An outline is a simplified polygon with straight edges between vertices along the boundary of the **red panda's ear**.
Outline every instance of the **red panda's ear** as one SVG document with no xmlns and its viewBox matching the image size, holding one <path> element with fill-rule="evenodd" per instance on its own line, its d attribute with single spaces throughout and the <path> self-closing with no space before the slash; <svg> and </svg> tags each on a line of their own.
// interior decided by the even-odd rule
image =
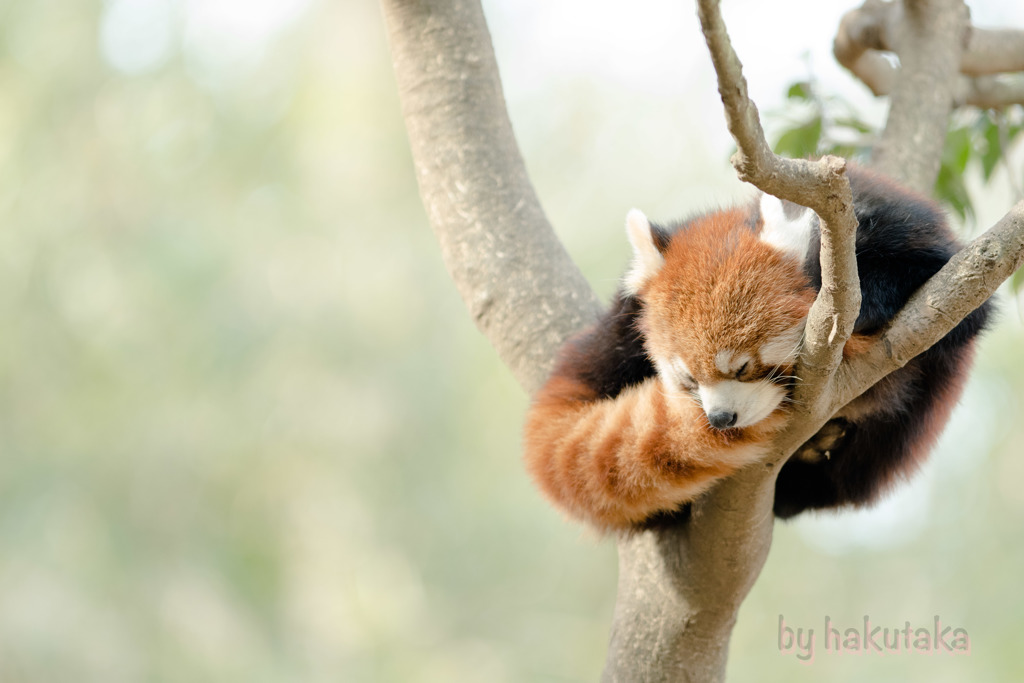
<svg viewBox="0 0 1024 683">
<path fill-rule="evenodd" d="M 623 283 L 624 289 L 628 294 L 635 295 L 652 277 L 658 273 L 664 263 L 664 259 L 656 244 L 650 223 L 644 214 L 639 209 L 633 209 L 627 214 L 626 225 L 626 231 L 634 252 L 634 256 L 629 272 L 625 275 Z"/>
<path fill-rule="evenodd" d="M 786 207 L 780 199 L 766 193 L 760 199 L 760 211 L 763 224 L 760 234 L 761 241 L 797 258 L 802 263 L 806 260 L 810 241 L 813 234 L 816 215 L 813 211 L 793 204 Z M 787 208 L 791 210 L 787 216 Z"/>
</svg>

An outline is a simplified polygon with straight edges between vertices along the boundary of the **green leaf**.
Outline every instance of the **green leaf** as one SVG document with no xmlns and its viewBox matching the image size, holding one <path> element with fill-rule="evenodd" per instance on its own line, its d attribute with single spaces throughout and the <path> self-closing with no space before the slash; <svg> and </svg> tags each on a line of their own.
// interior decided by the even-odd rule
<svg viewBox="0 0 1024 683">
<path fill-rule="evenodd" d="M 981 161 L 984 179 L 988 182 L 1002 156 L 1003 151 L 1001 147 L 999 129 L 998 124 L 990 119 L 984 129 L 983 136 L 986 145 L 984 153 L 981 156 Z"/>
<path fill-rule="evenodd" d="M 873 128 L 868 124 L 852 116 L 850 117 L 842 117 L 834 119 L 834 123 L 836 126 L 848 128 L 852 129 L 864 134 L 873 133 Z"/>
<path fill-rule="evenodd" d="M 943 167 L 947 166 L 958 174 L 963 174 L 966 168 L 973 150 L 973 146 L 969 129 L 965 127 L 952 129 L 947 135 L 943 156 Z"/>
<path fill-rule="evenodd" d="M 827 154 L 841 157 L 852 160 L 865 160 L 869 155 L 870 151 L 869 147 L 850 144 L 837 144 L 830 144 L 821 150 L 822 155 Z"/>
<path fill-rule="evenodd" d="M 1012 276 L 1010 282 L 1011 290 L 1016 293 L 1021 290 L 1022 286 L 1024 286 L 1024 267 L 1020 267 Z"/>
<path fill-rule="evenodd" d="M 858 148 L 854 145 L 842 144 L 831 144 L 823 150 L 823 154 L 827 154 L 847 158 L 854 157 L 857 153 Z"/>
<path fill-rule="evenodd" d="M 985 141 L 985 150 L 981 157 L 983 176 L 985 180 L 989 180 L 999 162 L 1003 159 L 1004 155 L 1023 128 L 1019 125 L 1005 125 L 1005 141 L 1000 139 L 1000 122 L 996 117 L 1006 116 L 1002 114 L 990 114 L 985 115 L 982 135 Z M 1007 149 L 1003 148 L 1004 141 Z"/>
<path fill-rule="evenodd" d="M 955 213 L 963 220 L 974 216 L 973 204 L 963 180 L 963 173 L 954 166 L 949 164 L 944 161 L 941 167 L 935 184 L 934 195 L 946 202 Z"/>
<path fill-rule="evenodd" d="M 807 82 L 798 82 L 791 85 L 787 91 L 786 95 L 787 99 L 811 100 L 811 85 Z"/>
<path fill-rule="evenodd" d="M 817 155 L 822 131 L 822 120 L 820 116 L 816 116 L 804 124 L 786 131 L 781 135 L 773 147 L 774 153 L 791 158 L 805 158 Z"/>
</svg>

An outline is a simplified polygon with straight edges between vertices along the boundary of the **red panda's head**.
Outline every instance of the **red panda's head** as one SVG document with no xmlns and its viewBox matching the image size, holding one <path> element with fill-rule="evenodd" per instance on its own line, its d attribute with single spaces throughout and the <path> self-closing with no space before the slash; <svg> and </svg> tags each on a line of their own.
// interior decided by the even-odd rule
<svg viewBox="0 0 1024 683">
<path fill-rule="evenodd" d="M 742 209 L 716 212 L 693 221 L 673 235 L 666 248 L 661 249 L 645 216 L 635 209 L 627 218 L 627 231 L 634 250 L 634 263 L 624 282 L 627 291 L 637 295 L 644 304 L 640 322 L 648 352 L 667 391 L 683 400 L 698 399 L 712 428 L 741 428 L 756 424 L 778 410 L 787 396 L 786 384 L 802 340 L 804 323 L 815 294 L 802 268 L 814 226 L 814 214 L 808 210 L 790 219 L 777 198 L 763 195 L 760 231 L 751 230 L 749 211 Z"/>
</svg>

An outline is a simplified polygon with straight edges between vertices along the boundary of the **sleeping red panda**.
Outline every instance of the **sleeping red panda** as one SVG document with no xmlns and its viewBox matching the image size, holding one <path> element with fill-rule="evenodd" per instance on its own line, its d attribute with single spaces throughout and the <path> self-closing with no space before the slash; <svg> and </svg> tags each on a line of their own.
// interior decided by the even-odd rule
<svg viewBox="0 0 1024 683">
<path fill-rule="evenodd" d="M 526 468 L 547 498 L 568 514 L 601 529 L 633 529 L 687 510 L 687 503 L 719 479 L 763 457 L 774 434 L 786 424 L 790 383 L 806 317 L 820 284 L 819 239 L 816 214 L 764 194 L 752 205 L 708 213 L 666 228 L 653 225 L 636 209 L 627 216 L 627 232 L 634 251 L 633 262 L 611 307 L 595 325 L 564 345 L 551 377 L 536 395 L 527 417 L 524 440 Z M 776 484 L 775 514 L 786 519 L 805 509 L 869 504 L 900 478 L 913 472 L 934 444 L 961 392 L 972 358 L 974 337 L 983 329 L 990 312 L 988 302 L 972 313 L 934 346 L 845 406 L 781 468 Z M 843 355 L 856 354 L 903 306 L 912 293 L 943 266 L 959 247 L 939 209 L 930 201 L 873 172 L 854 168 L 848 171 L 859 224 L 856 241 L 862 308 Z"/>
</svg>

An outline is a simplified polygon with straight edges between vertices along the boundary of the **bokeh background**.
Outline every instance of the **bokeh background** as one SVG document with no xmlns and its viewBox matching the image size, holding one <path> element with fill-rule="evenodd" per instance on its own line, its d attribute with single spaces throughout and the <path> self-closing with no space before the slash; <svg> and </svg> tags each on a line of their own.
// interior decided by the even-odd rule
<svg viewBox="0 0 1024 683">
<path fill-rule="evenodd" d="M 519 426 L 528 400 L 472 325 L 447 277 L 418 199 L 379 8 L 369 0 L 0 0 L 0 681 L 387 681 L 429 683 L 597 680 L 602 666 L 617 577 L 614 545 L 561 520 L 533 491 L 519 464 Z M 938 451 L 918 478 L 874 511 L 822 516 L 779 526 L 766 570 L 744 606 L 732 645 L 730 671 L 735 680 L 1007 681 L 1024 679 L 1024 546 L 1024 340 L 1019 301 L 1004 292 L 1000 322 L 984 342 L 970 387 Z M 568 247 L 602 296 L 611 294 L 628 255 L 621 220 L 632 205 L 664 219 L 746 197 L 727 164 L 730 144 L 691 6 L 666 0 L 597 3 L 578 0 L 487 0 L 487 9 L 516 132 L 542 201 Z M 885 109 L 832 63 L 829 43 L 846 2 L 729 0 L 725 15 L 770 132 L 786 127 L 785 85 L 810 76 L 878 123 Z M 885 626 L 931 627 L 934 617 L 970 633 L 971 655 L 837 655 L 820 652 L 824 621 L 859 628 L 865 615 Z M 965 235 L 996 220 L 1013 201 L 1012 176 L 1001 169 L 985 187 L 967 170 L 978 213 Z M 779 652 L 779 615 L 790 625 L 816 629 L 819 651 L 811 665 Z M 976 0 L 971 7 L 978 24 L 1024 27 L 1024 9 L 994 0 Z M 1022 173 L 1020 146 L 1011 150 L 1008 167 Z"/>
</svg>

